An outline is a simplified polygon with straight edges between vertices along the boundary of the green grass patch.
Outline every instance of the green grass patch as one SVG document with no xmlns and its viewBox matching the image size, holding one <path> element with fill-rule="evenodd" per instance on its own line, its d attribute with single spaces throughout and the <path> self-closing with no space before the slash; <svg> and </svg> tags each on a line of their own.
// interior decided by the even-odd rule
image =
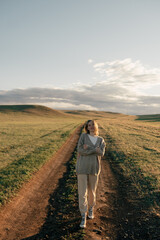
<svg viewBox="0 0 160 240">
<path fill-rule="evenodd" d="M 105 130 L 104 137 L 107 143 L 107 153 L 110 157 L 112 166 L 115 172 L 123 177 L 124 181 L 125 181 L 128 198 L 134 202 L 139 201 L 146 206 L 146 208 L 153 207 L 160 207 L 160 164 L 159 160 L 160 156 L 159 140 L 160 136 L 159 126 L 153 122 L 150 123 L 142 121 L 138 122 L 133 119 L 121 119 L 104 119 L 99 121 Z"/>
<path fill-rule="evenodd" d="M 160 122 L 160 114 L 156 114 L 152 115 L 137 115 L 137 119 L 136 120 L 148 121 L 153 122 Z"/>
</svg>

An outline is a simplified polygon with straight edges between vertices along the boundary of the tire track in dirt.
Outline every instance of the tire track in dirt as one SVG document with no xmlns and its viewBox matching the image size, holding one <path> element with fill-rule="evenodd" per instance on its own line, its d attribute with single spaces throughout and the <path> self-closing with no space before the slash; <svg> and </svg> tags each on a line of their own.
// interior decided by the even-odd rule
<svg viewBox="0 0 160 240">
<path fill-rule="evenodd" d="M 106 152 L 104 157 L 102 158 L 101 163 L 101 171 L 98 184 L 95 211 L 95 218 L 93 219 L 87 219 L 87 227 L 85 231 L 85 240 L 98 240 L 102 239 L 115 240 L 119 239 L 117 237 L 120 229 L 119 220 L 117 217 L 118 211 L 118 204 L 119 198 L 118 189 L 119 185 L 115 175 L 112 170 L 110 163 L 110 159 L 107 153 L 107 145 L 106 148 Z M 105 134 L 105 129 L 99 124 L 101 136 L 103 136 L 108 142 L 108 138 L 107 140 Z"/>
<path fill-rule="evenodd" d="M 46 209 L 48 202 L 49 197 L 52 192 L 57 188 L 58 181 L 63 175 L 66 169 L 65 163 L 69 160 L 76 146 L 82 126 L 79 126 L 53 157 L 35 174 L 29 182 L 25 183 L 19 192 L 17 196 L 4 206 L 0 210 L 0 217 L 1 221 L 0 228 L 0 240 L 16 240 L 28 237 L 37 234 L 40 228 L 43 224 L 45 220 L 46 214 Z"/>
<path fill-rule="evenodd" d="M 85 239 L 89 240 L 93 240 L 106 239 L 113 240 L 117 239 L 117 235 L 119 230 L 119 226 L 117 216 L 117 212 L 118 210 L 116 204 L 118 200 L 118 194 L 117 192 L 118 184 L 112 171 L 108 160 L 109 160 L 107 156 L 104 156 L 101 162 L 102 166 L 102 169 L 100 174 L 98 186 L 97 191 L 97 200 L 95 210 L 95 218 L 92 220 L 87 218 L 87 222 L 86 235 Z"/>
</svg>

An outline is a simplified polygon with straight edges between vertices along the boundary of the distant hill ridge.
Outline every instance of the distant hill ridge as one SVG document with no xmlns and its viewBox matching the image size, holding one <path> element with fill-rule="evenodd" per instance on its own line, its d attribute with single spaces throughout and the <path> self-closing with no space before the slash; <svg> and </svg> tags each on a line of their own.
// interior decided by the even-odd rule
<svg viewBox="0 0 160 240">
<path fill-rule="evenodd" d="M 57 110 L 41 105 L 30 105 L 24 104 L 26 105 L 0 105 L 0 114 L 7 114 L 8 116 L 12 115 L 17 116 L 23 115 L 24 116 L 33 116 L 52 117 L 83 117 L 91 119 L 99 118 L 104 117 L 114 118 L 117 116 L 121 117 L 125 117 L 126 115 L 121 113 L 107 112 L 103 111 L 83 110 Z"/>
<path fill-rule="evenodd" d="M 48 107 L 40 105 L 0 105 L 0 113 L 25 113 L 34 115 L 38 115 L 43 116 L 43 115 L 52 116 L 65 116 L 66 114 L 60 111 L 52 109 Z"/>
<path fill-rule="evenodd" d="M 0 105 L 0 115 L 6 115 L 11 116 L 13 115 L 18 117 L 21 116 L 31 116 L 50 117 L 83 117 L 91 119 L 106 118 L 115 118 L 119 117 L 121 118 L 125 117 L 134 119 L 135 120 L 150 121 L 159 122 L 160 120 L 160 114 L 136 115 L 128 115 L 120 113 L 103 111 L 83 110 L 57 110 L 41 105 L 30 105 L 24 104 L 26 105 Z"/>
</svg>

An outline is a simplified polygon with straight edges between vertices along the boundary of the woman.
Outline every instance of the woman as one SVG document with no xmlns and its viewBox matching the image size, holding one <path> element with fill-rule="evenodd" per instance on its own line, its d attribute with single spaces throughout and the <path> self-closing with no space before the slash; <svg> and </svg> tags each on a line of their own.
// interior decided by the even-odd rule
<svg viewBox="0 0 160 240">
<path fill-rule="evenodd" d="M 82 218 L 81 225 L 79 226 L 83 228 L 86 227 L 86 220 L 88 207 L 89 207 L 88 216 L 91 219 L 95 218 L 94 217 L 94 207 L 96 203 L 96 191 L 98 182 L 98 178 L 101 170 L 101 156 L 103 156 L 105 152 L 105 143 L 103 138 L 99 136 L 98 135 L 98 124 L 93 120 L 88 120 L 85 125 L 85 133 L 82 133 L 79 140 L 78 145 L 78 159 L 76 165 L 76 170 L 78 181 L 79 208 Z"/>
</svg>

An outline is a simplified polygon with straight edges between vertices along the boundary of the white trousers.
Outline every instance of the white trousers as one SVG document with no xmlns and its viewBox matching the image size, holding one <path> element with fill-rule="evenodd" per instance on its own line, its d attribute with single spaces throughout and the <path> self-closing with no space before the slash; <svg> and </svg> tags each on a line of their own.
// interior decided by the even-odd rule
<svg viewBox="0 0 160 240">
<path fill-rule="evenodd" d="M 98 175 L 91 175 L 79 174 L 77 175 L 78 181 L 78 187 L 79 203 L 79 207 L 81 214 L 86 213 L 88 209 L 88 207 L 94 207 L 96 203 L 96 191 L 98 183 Z"/>
</svg>

